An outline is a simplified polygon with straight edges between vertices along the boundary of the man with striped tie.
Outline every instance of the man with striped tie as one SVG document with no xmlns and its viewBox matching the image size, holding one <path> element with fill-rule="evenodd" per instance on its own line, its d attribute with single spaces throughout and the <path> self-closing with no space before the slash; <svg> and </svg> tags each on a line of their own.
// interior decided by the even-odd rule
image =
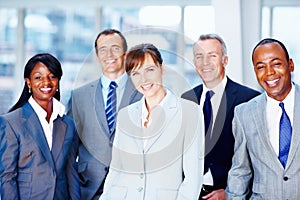
<svg viewBox="0 0 300 200">
<path fill-rule="evenodd" d="M 127 50 L 127 44 L 124 36 L 118 30 L 112 29 L 108 29 L 99 33 L 95 41 L 95 48 L 97 60 L 101 66 L 102 72 L 101 77 L 97 80 L 87 84 L 73 91 L 71 97 L 71 105 L 69 113 L 75 119 L 80 141 L 78 153 L 78 170 L 81 180 L 81 195 L 83 200 L 98 199 L 102 193 L 104 181 L 108 171 L 111 159 L 112 141 L 113 143 L 116 115 L 117 111 L 126 106 L 139 100 L 143 96 L 136 91 L 130 79 L 125 71 L 124 62 Z"/>
</svg>

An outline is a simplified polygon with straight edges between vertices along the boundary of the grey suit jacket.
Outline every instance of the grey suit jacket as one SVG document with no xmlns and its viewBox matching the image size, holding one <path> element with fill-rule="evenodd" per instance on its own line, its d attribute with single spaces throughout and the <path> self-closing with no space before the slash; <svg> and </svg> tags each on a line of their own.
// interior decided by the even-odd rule
<svg viewBox="0 0 300 200">
<path fill-rule="evenodd" d="M 80 199 L 80 195 L 79 178 L 77 174 L 76 155 L 76 135 L 75 124 L 68 116 L 58 117 L 53 124 L 53 142 L 51 152 L 48 146 L 47 141 L 40 123 L 38 117 L 28 102 L 21 108 L 0 117 L 0 163 L 1 197 L 3 200 L 10 199 L 29 199 L 33 200 L 50 199 Z"/>
<path fill-rule="evenodd" d="M 266 119 L 266 93 L 262 94 L 249 102 L 236 107 L 233 122 L 233 129 L 235 140 L 235 150 L 232 167 L 229 173 L 228 182 L 228 186 L 226 190 L 227 195 L 227 199 L 245 199 L 246 194 L 249 192 L 247 189 L 251 179 L 253 178 L 253 182 L 251 199 L 276 199 L 280 200 L 284 199 L 295 200 L 299 199 L 300 195 L 300 119 L 300 87 L 295 84 L 295 100 L 294 111 L 293 128 L 291 145 L 286 168 L 283 168 L 270 142 Z"/>
<path fill-rule="evenodd" d="M 93 199 L 96 193 L 104 180 L 109 168 L 111 157 L 112 145 L 114 133 L 110 134 L 109 131 L 106 119 L 105 108 L 105 103 L 103 100 L 102 87 L 100 79 L 88 84 L 73 91 L 71 98 L 72 105 L 69 113 L 75 120 L 78 133 L 80 140 L 78 155 L 79 157 L 78 170 L 81 180 L 81 185 L 82 199 Z M 142 96 L 134 87 L 129 76 L 126 84 L 122 99 L 120 103 L 119 109 L 139 100 Z"/>
</svg>

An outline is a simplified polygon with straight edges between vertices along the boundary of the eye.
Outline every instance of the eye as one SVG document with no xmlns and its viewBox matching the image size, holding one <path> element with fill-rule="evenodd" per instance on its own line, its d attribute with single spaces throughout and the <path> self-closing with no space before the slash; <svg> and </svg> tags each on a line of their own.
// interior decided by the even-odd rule
<svg viewBox="0 0 300 200">
<path fill-rule="evenodd" d="M 276 66 L 281 66 L 281 63 L 279 62 L 273 64 Z"/>
<path fill-rule="evenodd" d="M 50 77 L 49 75 L 50 79 L 56 79 L 58 77 L 54 75 L 50 75 Z"/>
<path fill-rule="evenodd" d="M 98 52 L 101 54 L 105 54 L 107 52 L 107 48 L 103 47 L 102 47 L 98 49 Z"/>
<path fill-rule="evenodd" d="M 199 60 L 203 58 L 203 56 L 202 55 L 198 55 L 195 57 L 197 61 L 198 60 Z"/>
<path fill-rule="evenodd" d="M 264 69 L 266 67 L 263 65 L 257 65 L 256 68 L 258 70 Z"/>
<path fill-rule="evenodd" d="M 132 76 L 137 76 L 139 73 L 135 71 L 133 71 L 129 74 Z"/>
<path fill-rule="evenodd" d="M 35 76 L 34 79 L 36 80 L 40 80 L 41 78 L 41 76 Z"/>
<path fill-rule="evenodd" d="M 115 52 L 118 52 L 122 49 L 118 46 L 115 46 L 111 49 Z"/>
</svg>

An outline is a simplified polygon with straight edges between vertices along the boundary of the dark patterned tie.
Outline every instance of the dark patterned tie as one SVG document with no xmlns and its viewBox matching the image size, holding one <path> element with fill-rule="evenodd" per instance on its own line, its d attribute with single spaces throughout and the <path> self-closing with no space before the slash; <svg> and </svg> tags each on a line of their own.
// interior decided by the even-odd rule
<svg viewBox="0 0 300 200">
<path fill-rule="evenodd" d="M 292 128 L 290 120 L 284 108 L 284 103 L 280 102 L 279 105 L 282 109 L 282 114 L 280 119 L 279 136 L 279 155 L 278 157 L 284 168 L 285 168 L 288 157 L 290 146 L 292 134 Z"/>
<path fill-rule="evenodd" d="M 110 133 L 112 133 L 115 121 L 116 111 L 116 89 L 117 85 L 116 82 L 112 81 L 111 82 L 109 86 L 109 90 L 107 98 L 106 109 L 105 109 L 107 121 Z"/>
<path fill-rule="evenodd" d="M 213 115 L 212 111 L 211 98 L 213 96 L 214 92 L 210 90 L 206 92 L 206 96 L 203 107 L 204 120 L 205 124 L 205 134 L 207 134 L 209 130 L 210 123 L 211 123 Z"/>
</svg>

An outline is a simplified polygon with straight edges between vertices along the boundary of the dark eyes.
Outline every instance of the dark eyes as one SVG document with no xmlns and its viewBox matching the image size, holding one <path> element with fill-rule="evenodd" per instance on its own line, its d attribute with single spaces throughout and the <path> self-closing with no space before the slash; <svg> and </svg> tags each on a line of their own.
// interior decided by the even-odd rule
<svg viewBox="0 0 300 200">
<path fill-rule="evenodd" d="M 53 75 L 51 75 L 47 77 L 51 80 L 58 78 L 56 77 L 58 76 Z M 42 80 L 42 76 L 35 76 L 34 79 L 37 80 Z"/>
</svg>

